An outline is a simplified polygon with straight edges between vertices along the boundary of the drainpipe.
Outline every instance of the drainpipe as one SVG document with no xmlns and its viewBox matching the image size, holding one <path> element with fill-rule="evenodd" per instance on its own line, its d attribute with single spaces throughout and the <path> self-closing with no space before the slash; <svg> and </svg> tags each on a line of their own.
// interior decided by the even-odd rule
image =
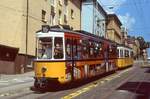
<svg viewBox="0 0 150 99">
<path fill-rule="evenodd" d="M 28 50 L 28 29 L 29 15 L 29 0 L 27 0 L 26 4 L 27 2 L 26 6 L 27 4 L 26 11 L 27 9 L 26 14 L 26 45 L 25 56 L 25 60 L 24 69 L 24 73 L 27 69 L 27 63 L 28 55 L 27 57 L 28 52 L 27 54 Z"/>
<path fill-rule="evenodd" d="M 93 28 L 92 32 L 94 32 L 92 34 L 96 34 L 94 33 L 96 31 L 94 29 L 95 25 L 94 27 L 95 23 L 95 7 L 94 9 L 95 5 L 95 1 L 93 0 Z"/>
<path fill-rule="evenodd" d="M 81 1 L 79 0 L 80 4 L 80 30 L 81 30 L 82 21 L 81 23 L 82 20 L 81 17 L 82 19 L 82 0 Z"/>
</svg>

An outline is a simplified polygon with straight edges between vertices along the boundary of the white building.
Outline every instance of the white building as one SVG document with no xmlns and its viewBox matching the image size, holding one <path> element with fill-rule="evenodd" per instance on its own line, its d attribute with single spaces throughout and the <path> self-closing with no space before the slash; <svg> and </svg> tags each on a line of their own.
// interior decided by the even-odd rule
<svg viewBox="0 0 150 99">
<path fill-rule="evenodd" d="M 97 0 L 83 0 L 82 5 L 81 20 L 81 30 L 83 30 L 99 36 L 101 37 L 105 37 L 106 27 L 106 20 L 107 14 L 102 7 L 98 2 Z"/>
</svg>

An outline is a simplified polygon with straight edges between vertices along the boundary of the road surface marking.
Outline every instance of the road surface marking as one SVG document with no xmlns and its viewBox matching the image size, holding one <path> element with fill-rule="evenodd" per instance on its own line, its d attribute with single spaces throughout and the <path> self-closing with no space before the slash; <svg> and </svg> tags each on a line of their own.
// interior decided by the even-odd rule
<svg viewBox="0 0 150 99">
<path fill-rule="evenodd" d="M 95 85 L 95 83 L 88 86 L 82 89 L 72 93 L 68 95 L 61 98 L 62 99 L 71 99 L 76 97 L 82 94 L 83 93 L 87 92 L 88 91 L 97 86 L 98 86 L 99 82 L 101 86 L 102 85 L 106 82 L 110 81 L 116 78 L 121 77 L 121 75 L 131 70 L 133 68 L 129 68 L 129 69 L 119 72 L 121 73 L 116 73 L 106 77 L 107 78 L 100 79 L 97 84 L 97 81 Z"/>
<path fill-rule="evenodd" d="M 95 83 L 97 84 L 94 83 L 94 84 L 88 86 L 82 89 L 68 95 L 63 97 L 63 98 L 60 99 L 71 99 L 75 97 L 80 95 L 80 94 L 84 93 L 97 86 L 99 84 Z"/>
</svg>

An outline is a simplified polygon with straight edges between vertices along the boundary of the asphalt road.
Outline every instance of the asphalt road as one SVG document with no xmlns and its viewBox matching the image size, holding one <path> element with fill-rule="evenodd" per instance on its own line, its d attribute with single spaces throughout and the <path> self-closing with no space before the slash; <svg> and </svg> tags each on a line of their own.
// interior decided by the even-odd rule
<svg viewBox="0 0 150 99">
<path fill-rule="evenodd" d="M 33 91 L 28 88 L 21 89 L 9 95 L 3 96 L 0 97 L 2 99 L 8 99 L 6 98 L 13 99 L 150 99 L 150 68 L 142 68 L 138 64 L 134 66 L 123 70 L 121 70 L 115 73 L 101 78 L 95 81 L 82 85 L 72 88 L 70 88 L 62 90 L 52 90 L 44 93 Z"/>
</svg>

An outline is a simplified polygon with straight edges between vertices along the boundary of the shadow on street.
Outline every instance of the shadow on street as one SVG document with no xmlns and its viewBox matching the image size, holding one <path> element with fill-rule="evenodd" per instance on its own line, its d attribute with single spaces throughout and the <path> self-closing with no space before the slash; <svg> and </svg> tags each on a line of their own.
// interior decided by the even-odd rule
<svg viewBox="0 0 150 99">
<path fill-rule="evenodd" d="M 137 94 L 136 99 L 149 99 L 150 95 L 150 82 L 128 82 L 122 85 L 118 88 L 116 89 L 119 90 L 123 90 L 131 92 L 136 94 L 136 96 Z"/>
</svg>

